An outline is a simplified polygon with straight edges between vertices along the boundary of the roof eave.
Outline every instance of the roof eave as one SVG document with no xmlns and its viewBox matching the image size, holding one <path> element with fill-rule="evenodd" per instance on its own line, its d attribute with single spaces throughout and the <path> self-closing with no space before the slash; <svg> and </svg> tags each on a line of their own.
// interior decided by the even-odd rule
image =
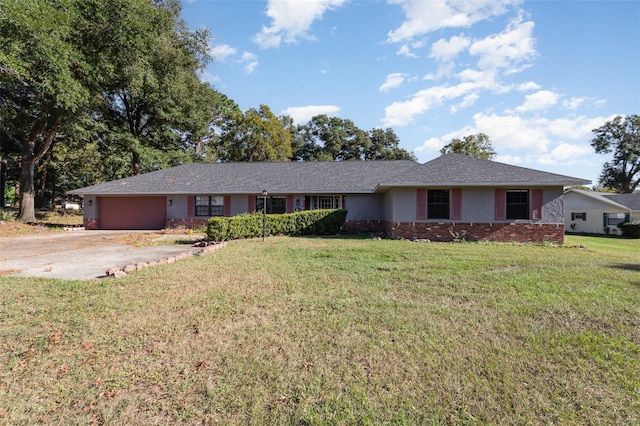
<svg viewBox="0 0 640 426">
<path fill-rule="evenodd" d="M 580 196 L 586 197 L 591 199 L 605 204 L 612 207 L 623 210 L 633 210 L 628 207 L 607 198 L 603 196 L 603 194 L 593 192 L 578 190 L 571 189 L 565 192 L 566 193 L 571 192 L 579 195 Z"/>
<path fill-rule="evenodd" d="M 376 186 L 376 190 L 385 188 L 400 187 L 503 187 L 526 186 L 557 186 L 586 185 L 591 183 L 591 181 L 583 180 L 578 181 L 537 182 L 505 182 L 501 181 L 493 182 L 454 182 L 456 181 L 431 183 L 423 182 L 404 182 L 400 183 L 384 182 Z"/>
</svg>

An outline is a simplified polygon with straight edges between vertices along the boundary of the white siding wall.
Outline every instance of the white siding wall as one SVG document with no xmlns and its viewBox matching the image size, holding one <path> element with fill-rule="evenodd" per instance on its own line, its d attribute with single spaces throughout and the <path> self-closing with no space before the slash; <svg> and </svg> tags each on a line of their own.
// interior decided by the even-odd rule
<svg viewBox="0 0 640 426">
<path fill-rule="evenodd" d="M 604 213 L 626 213 L 627 210 L 617 208 L 587 196 L 572 192 L 569 192 L 564 195 L 564 203 L 565 207 L 564 218 L 567 233 L 568 232 L 600 234 L 606 234 L 604 223 Z M 621 235 L 621 230 L 616 226 L 608 226 L 610 235 Z M 579 219 L 577 220 L 572 220 L 572 213 L 586 213 L 586 220 Z"/>
</svg>

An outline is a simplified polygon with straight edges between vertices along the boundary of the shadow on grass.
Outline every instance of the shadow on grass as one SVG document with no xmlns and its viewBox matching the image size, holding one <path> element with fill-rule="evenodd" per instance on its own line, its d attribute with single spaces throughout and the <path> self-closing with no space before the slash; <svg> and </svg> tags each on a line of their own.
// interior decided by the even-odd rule
<svg viewBox="0 0 640 426">
<path fill-rule="evenodd" d="M 589 237 L 603 239 L 621 239 L 625 240 L 634 239 L 638 238 L 628 237 L 621 234 L 603 234 L 585 233 L 573 232 L 565 231 L 565 235 L 574 236 Z"/>
<path fill-rule="evenodd" d="M 618 264 L 614 264 L 608 265 L 613 268 L 627 270 L 640 272 L 640 264 L 624 263 L 616 263 Z"/>
</svg>

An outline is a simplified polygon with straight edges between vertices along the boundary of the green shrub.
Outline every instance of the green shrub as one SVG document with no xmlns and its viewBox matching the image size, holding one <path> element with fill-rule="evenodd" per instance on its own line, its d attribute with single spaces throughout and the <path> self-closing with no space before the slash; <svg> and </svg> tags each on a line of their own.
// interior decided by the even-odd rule
<svg viewBox="0 0 640 426">
<path fill-rule="evenodd" d="M 338 233 L 346 218 L 347 210 L 343 209 L 336 210 L 313 210 L 282 214 L 267 214 L 266 235 L 330 235 Z M 246 238 L 256 238 L 263 235 L 263 213 L 256 212 L 229 217 L 213 217 L 208 220 L 207 231 L 208 238 L 215 241 L 222 241 Z"/>
<path fill-rule="evenodd" d="M 640 221 L 630 221 L 628 222 L 624 222 L 618 225 L 619 228 L 622 229 L 622 236 L 630 238 L 640 238 Z"/>
</svg>

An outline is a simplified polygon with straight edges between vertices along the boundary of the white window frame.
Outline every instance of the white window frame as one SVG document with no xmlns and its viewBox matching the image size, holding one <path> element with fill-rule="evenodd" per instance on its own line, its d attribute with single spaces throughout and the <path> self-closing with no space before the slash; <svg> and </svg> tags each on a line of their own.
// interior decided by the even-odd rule
<svg viewBox="0 0 640 426">
<path fill-rule="evenodd" d="M 310 197 L 310 210 L 327 209 L 338 209 L 342 208 L 342 197 L 338 195 L 316 195 Z"/>
</svg>

